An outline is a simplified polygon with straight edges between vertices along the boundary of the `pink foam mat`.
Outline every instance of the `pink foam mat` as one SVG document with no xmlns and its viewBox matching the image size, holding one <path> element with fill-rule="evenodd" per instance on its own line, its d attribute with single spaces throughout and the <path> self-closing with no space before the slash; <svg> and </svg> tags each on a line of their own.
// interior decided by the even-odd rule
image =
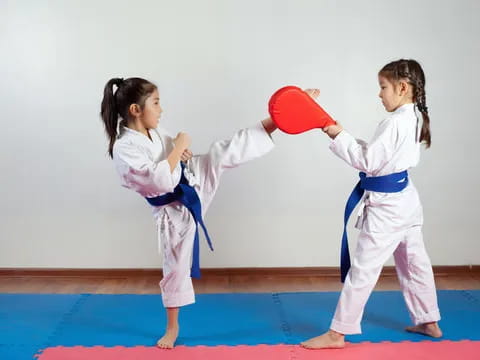
<svg viewBox="0 0 480 360">
<path fill-rule="evenodd" d="M 219 346 L 195 346 L 191 347 L 179 346 L 172 350 L 162 350 L 155 347 L 147 347 L 143 346 L 129 347 L 120 346 L 110 347 L 97 346 L 91 347 L 76 346 L 72 347 L 57 346 L 45 349 L 36 359 L 41 360 L 135 360 L 139 359 L 146 360 L 160 359 L 175 360 L 185 359 L 194 360 L 200 359 L 217 360 L 225 359 L 232 360 L 260 360 L 267 359 L 290 360 L 316 360 L 320 359 L 337 360 L 353 359 L 358 360 L 373 360 L 377 359 L 400 360 L 430 359 L 441 360 L 480 360 L 480 341 L 473 341 L 465 340 L 456 342 L 452 341 L 443 341 L 435 342 L 431 341 L 390 343 L 392 342 L 347 344 L 344 349 L 319 350 L 309 350 L 293 345 Z"/>
</svg>

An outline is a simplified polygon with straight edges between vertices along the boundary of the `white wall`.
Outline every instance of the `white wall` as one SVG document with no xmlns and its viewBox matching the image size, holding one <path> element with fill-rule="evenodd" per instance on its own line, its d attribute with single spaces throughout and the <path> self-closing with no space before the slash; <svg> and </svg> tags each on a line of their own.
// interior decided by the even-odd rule
<svg viewBox="0 0 480 360">
<path fill-rule="evenodd" d="M 434 265 L 480 264 L 480 245 L 475 204 L 480 203 L 477 137 L 480 131 L 478 112 L 478 85 L 480 81 L 480 2 L 475 0 L 331 1 L 194 0 L 186 1 L 0 1 L 0 6 L 0 101 L 1 117 L 0 166 L 0 267 L 133 268 L 160 267 L 154 223 L 145 200 L 120 186 L 112 164 L 106 155 L 106 140 L 98 114 L 104 83 L 111 77 L 141 76 L 158 83 L 164 112 L 161 124 L 172 132 L 185 130 L 192 135 L 194 152 L 207 151 L 209 143 L 267 116 L 267 100 L 276 89 L 286 84 L 322 88 L 321 104 L 355 136 L 369 138 L 385 113 L 377 97 L 376 73 L 387 62 L 402 57 L 419 59 L 427 73 L 427 102 L 431 110 L 433 147 L 424 153 L 421 166 L 411 172 L 425 206 L 425 241 Z M 327 139 L 319 130 L 296 136 L 275 133 L 276 149 L 265 157 L 226 174 L 206 220 L 217 251 L 212 254 L 203 245 L 202 264 L 206 267 L 258 267 L 337 266 L 344 204 L 357 179 L 356 172 L 330 153 Z M 352 247 L 356 240 L 352 229 Z"/>
</svg>

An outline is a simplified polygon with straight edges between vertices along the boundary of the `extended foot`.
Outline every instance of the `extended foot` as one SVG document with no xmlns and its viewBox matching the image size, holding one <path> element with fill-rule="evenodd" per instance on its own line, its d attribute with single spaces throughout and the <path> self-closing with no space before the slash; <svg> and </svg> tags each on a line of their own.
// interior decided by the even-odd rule
<svg viewBox="0 0 480 360">
<path fill-rule="evenodd" d="M 432 322 L 434 323 L 427 323 L 409 327 L 406 328 L 406 331 L 414 333 L 418 333 L 421 334 L 435 338 L 441 338 L 443 334 L 437 322 Z"/>
<path fill-rule="evenodd" d="M 157 341 L 157 347 L 161 348 L 162 349 L 171 349 L 174 347 L 176 339 L 177 339 L 179 331 L 178 327 L 174 328 L 168 328 L 165 333 L 164 336 Z"/>
<path fill-rule="evenodd" d="M 312 338 L 300 344 L 303 347 L 307 349 L 337 349 L 345 347 L 344 335 L 339 333 L 332 330 L 329 331 L 317 337 Z"/>
</svg>

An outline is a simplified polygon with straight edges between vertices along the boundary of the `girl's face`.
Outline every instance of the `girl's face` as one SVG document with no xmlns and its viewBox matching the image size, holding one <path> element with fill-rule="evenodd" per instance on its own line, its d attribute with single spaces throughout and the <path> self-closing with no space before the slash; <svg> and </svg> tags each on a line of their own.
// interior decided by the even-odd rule
<svg viewBox="0 0 480 360">
<path fill-rule="evenodd" d="M 378 76 L 380 89 L 379 95 L 386 110 L 386 111 L 391 112 L 395 111 L 399 106 L 403 105 L 404 96 L 404 92 L 402 89 L 402 85 L 399 81 L 399 84 L 393 84 L 390 80 L 380 75 Z"/>
<path fill-rule="evenodd" d="M 146 129 L 153 129 L 157 127 L 159 123 L 159 119 L 163 111 L 160 105 L 159 100 L 159 95 L 158 90 L 154 90 L 150 96 L 145 100 L 145 104 L 143 110 L 141 114 L 141 118 L 142 122 Z"/>
</svg>

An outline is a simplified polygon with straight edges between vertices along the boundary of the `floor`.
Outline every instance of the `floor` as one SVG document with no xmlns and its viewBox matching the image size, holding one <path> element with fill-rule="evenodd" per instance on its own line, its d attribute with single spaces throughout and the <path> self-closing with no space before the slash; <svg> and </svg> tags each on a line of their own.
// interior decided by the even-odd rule
<svg viewBox="0 0 480 360">
<path fill-rule="evenodd" d="M 157 276 L 110 276 L 106 277 L 90 276 L 0 276 L 0 293 L 56 293 L 60 294 L 73 293 L 116 294 L 152 294 L 159 293 L 158 283 L 161 277 L 160 271 Z M 253 275 L 207 275 L 198 280 L 194 280 L 195 293 L 212 293 L 297 292 L 332 291 L 341 291 L 341 284 L 337 276 L 321 276 L 287 275 L 274 276 L 261 274 Z M 480 289 L 480 272 L 449 274 L 442 274 L 436 275 L 437 288 L 447 290 Z M 399 285 L 396 276 L 392 275 L 385 275 L 380 278 L 375 290 L 399 290 Z"/>
</svg>

